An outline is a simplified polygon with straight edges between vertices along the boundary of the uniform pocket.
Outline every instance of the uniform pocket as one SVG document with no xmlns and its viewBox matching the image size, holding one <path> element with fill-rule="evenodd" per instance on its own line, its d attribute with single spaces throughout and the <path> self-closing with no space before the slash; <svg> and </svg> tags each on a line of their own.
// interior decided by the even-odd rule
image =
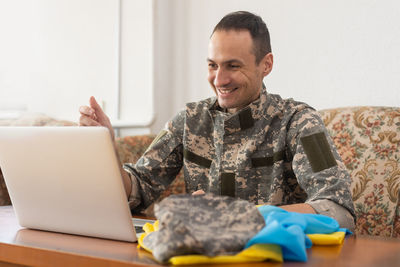
<svg viewBox="0 0 400 267">
<path fill-rule="evenodd" d="M 249 159 L 248 167 L 238 172 L 238 176 L 236 180 L 237 184 L 237 196 L 243 199 L 247 199 L 257 204 L 268 203 L 271 198 L 271 194 L 274 194 L 273 189 L 275 184 L 279 184 L 279 181 L 275 181 L 275 179 L 281 177 L 281 172 L 279 171 L 282 167 L 285 158 L 285 154 L 284 150 L 280 151 L 274 153 L 272 149 L 260 150 L 255 152 Z"/>
<path fill-rule="evenodd" d="M 192 193 L 198 190 L 202 190 L 206 192 L 210 191 L 209 190 L 209 173 L 210 169 L 197 164 L 190 161 L 185 158 L 184 161 L 184 172 L 186 191 L 188 193 Z"/>
</svg>

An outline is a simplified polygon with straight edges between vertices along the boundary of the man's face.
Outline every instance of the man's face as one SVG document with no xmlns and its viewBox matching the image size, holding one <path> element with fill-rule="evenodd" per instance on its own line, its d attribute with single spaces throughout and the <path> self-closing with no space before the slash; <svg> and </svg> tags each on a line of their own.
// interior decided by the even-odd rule
<svg viewBox="0 0 400 267">
<path fill-rule="evenodd" d="M 272 70 L 272 54 L 268 54 L 257 66 L 255 56 L 252 51 L 253 47 L 253 41 L 249 32 L 245 30 L 239 31 L 230 30 L 228 31 L 216 31 L 212 36 L 209 43 L 208 64 L 208 80 L 210 84 L 217 96 L 220 108 L 227 108 L 230 112 L 234 112 L 243 108 L 258 98 L 262 87 L 262 79 Z"/>
</svg>

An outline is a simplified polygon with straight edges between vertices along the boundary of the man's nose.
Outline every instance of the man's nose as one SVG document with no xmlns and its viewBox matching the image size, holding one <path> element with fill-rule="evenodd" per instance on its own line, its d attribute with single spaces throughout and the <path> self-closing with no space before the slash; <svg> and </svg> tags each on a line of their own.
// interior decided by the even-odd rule
<svg viewBox="0 0 400 267">
<path fill-rule="evenodd" d="M 222 87 L 230 83 L 230 76 L 228 72 L 224 70 L 220 69 L 219 68 L 216 72 L 215 78 L 214 81 L 214 85 L 217 87 Z"/>
</svg>

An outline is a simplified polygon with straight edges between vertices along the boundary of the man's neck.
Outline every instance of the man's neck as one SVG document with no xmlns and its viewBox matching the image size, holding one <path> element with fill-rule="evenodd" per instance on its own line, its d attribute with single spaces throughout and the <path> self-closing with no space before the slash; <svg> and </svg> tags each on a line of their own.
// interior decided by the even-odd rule
<svg viewBox="0 0 400 267">
<path fill-rule="evenodd" d="M 260 98 L 261 93 L 259 93 L 258 96 L 249 103 L 246 105 L 240 108 L 227 108 L 223 109 L 225 113 L 226 112 L 232 114 L 233 114 L 245 108 L 251 104 L 252 103 L 256 101 Z"/>
<path fill-rule="evenodd" d="M 227 113 L 233 114 L 242 109 L 240 108 L 233 108 L 229 109 L 225 109 L 223 110 Z"/>
</svg>

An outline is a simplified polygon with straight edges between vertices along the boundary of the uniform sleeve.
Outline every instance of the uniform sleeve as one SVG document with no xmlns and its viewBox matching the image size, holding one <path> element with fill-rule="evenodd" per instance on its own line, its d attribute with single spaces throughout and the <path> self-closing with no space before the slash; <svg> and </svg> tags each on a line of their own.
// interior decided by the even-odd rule
<svg viewBox="0 0 400 267">
<path fill-rule="evenodd" d="M 331 139 L 319 114 L 314 110 L 310 108 L 306 108 L 295 113 L 289 126 L 288 137 L 289 148 L 293 158 L 292 168 L 297 178 L 299 184 L 308 195 L 306 202 L 312 206 L 318 213 L 324 214 L 336 219 L 342 227 L 347 227 L 354 228 L 355 214 L 350 188 L 351 179 L 349 174 Z"/>
<path fill-rule="evenodd" d="M 129 164 L 124 164 L 124 170 L 128 172 L 132 181 L 132 189 L 128 201 L 132 210 L 137 211 L 143 210 L 152 204 L 175 178 L 181 169 L 183 164 L 183 150 L 182 139 L 185 115 L 184 110 L 175 116 L 158 135 L 153 142 L 135 165 Z"/>
<path fill-rule="evenodd" d="M 340 205 L 334 202 L 327 199 L 319 199 L 321 200 L 316 200 L 309 203 L 314 209 L 318 214 L 320 214 L 328 216 L 337 220 L 339 224 L 342 228 L 346 228 L 353 232 L 354 232 L 355 228 L 355 222 L 353 216 L 347 209 Z"/>
</svg>

